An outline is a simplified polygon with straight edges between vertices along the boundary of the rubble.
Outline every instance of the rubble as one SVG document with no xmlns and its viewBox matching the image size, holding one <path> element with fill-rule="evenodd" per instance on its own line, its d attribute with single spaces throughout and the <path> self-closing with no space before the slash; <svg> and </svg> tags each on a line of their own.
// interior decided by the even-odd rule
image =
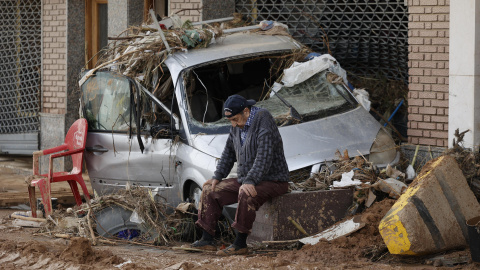
<svg viewBox="0 0 480 270">
<path fill-rule="evenodd" d="M 177 240 L 182 240 L 186 233 L 194 228 L 193 224 L 191 204 L 182 204 L 176 211 L 166 203 L 154 201 L 146 188 L 131 187 L 129 190 L 121 190 L 114 194 L 107 195 L 98 197 L 91 201 L 90 205 L 84 204 L 69 213 L 65 211 L 55 210 L 53 217 L 47 224 L 43 224 L 43 228 L 40 233 L 44 235 L 49 235 L 62 238 L 83 237 L 90 240 L 94 245 L 97 241 L 108 244 L 113 244 L 117 241 L 124 241 L 121 239 L 126 239 L 133 243 L 152 245 L 170 245 Z M 136 222 L 139 226 L 131 227 L 128 226 L 124 228 L 120 226 L 111 231 L 105 225 L 100 217 L 101 213 L 110 212 L 114 215 L 119 212 L 112 211 L 117 208 L 124 210 L 130 220 Z M 134 224 L 134 222 L 128 223 L 122 220 L 122 224 Z"/>
</svg>

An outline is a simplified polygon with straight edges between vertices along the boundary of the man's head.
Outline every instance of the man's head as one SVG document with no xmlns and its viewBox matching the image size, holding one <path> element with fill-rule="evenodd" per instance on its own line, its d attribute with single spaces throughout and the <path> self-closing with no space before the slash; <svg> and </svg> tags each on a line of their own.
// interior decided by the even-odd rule
<svg viewBox="0 0 480 270">
<path fill-rule="evenodd" d="M 254 100 L 247 100 L 243 97 L 239 95 L 233 95 L 228 97 L 224 105 L 224 114 L 226 118 L 230 121 L 233 127 L 237 126 L 241 128 L 245 126 L 247 120 L 250 115 L 250 107 L 256 103 Z"/>
</svg>

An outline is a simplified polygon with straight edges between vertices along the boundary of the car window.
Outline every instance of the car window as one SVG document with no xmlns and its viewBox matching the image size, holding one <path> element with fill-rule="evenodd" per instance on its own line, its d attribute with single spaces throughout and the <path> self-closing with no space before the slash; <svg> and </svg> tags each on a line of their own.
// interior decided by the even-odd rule
<svg viewBox="0 0 480 270">
<path fill-rule="evenodd" d="M 128 131 L 130 126 L 135 127 L 135 121 L 130 121 L 130 117 L 134 117 L 131 112 L 130 87 L 130 81 L 122 75 L 111 72 L 97 72 L 95 76 L 89 78 L 82 86 L 82 99 L 84 106 L 84 113 L 87 120 L 90 130 L 109 131 L 120 131 L 124 132 Z"/>
<path fill-rule="evenodd" d="M 280 125 L 284 122 L 282 118 L 289 113 L 289 109 L 279 97 L 283 98 L 289 104 L 297 110 L 304 122 L 321 118 L 348 110 L 356 107 L 356 103 L 351 95 L 347 92 L 348 90 L 341 84 L 330 83 L 328 78 L 330 75 L 335 76 L 334 74 L 327 71 L 323 71 L 313 76 L 302 83 L 289 87 L 281 87 L 276 93 L 271 93 L 269 98 L 258 102 L 255 106 L 267 109 L 270 112 Z"/>
<path fill-rule="evenodd" d="M 171 134 L 172 124 L 173 119 L 170 114 L 165 111 L 152 99 L 148 96 L 145 92 L 141 91 L 140 122 L 140 129 L 141 133 L 145 134 L 149 134 L 155 138 L 171 138 L 172 132 Z M 163 97 L 162 102 L 167 108 L 171 108 L 174 114 L 178 115 L 178 106 L 176 102 L 173 98 L 173 91 Z"/>
<path fill-rule="evenodd" d="M 185 93 L 188 99 L 189 108 L 187 118 L 190 129 L 193 134 L 201 133 L 212 134 L 224 134 L 229 132 L 230 122 L 223 117 L 223 105 L 228 96 L 238 94 L 248 99 L 253 99 L 258 102 L 255 106 L 267 109 L 274 117 L 278 126 L 292 125 L 299 122 L 292 121 L 290 105 L 301 115 L 302 122 L 307 122 L 350 110 L 356 107 L 357 103 L 343 84 L 337 83 L 338 76 L 326 70 L 318 73 L 303 82 L 291 87 L 272 87 L 275 91 L 269 89 L 274 83 L 281 80 L 282 72 L 288 62 L 284 61 L 280 54 L 267 57 L 261 57 L 226 61 L 196 68 L 189 71 L 185 77 Z"/>
</svg>

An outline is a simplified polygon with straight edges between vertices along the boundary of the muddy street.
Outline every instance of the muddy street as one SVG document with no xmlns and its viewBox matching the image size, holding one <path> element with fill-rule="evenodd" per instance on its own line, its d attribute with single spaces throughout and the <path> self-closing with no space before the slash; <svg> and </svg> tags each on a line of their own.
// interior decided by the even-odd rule
<svg viewBox="0 0 480 270">
<path fill-rule="evenodd" d="M 4 209 L 0 210 L 0 232 L 2 236 L 0 243 L 0 269 L 347 269 L 356 268 L 379 269 L 434 269 L 433 264 L 428 264 L 425 258 L 409 258 L 395 257 L 389 254 L 378 233 L 377 226 L 381 218 L 393 203 L 392 199 L 377 204 L 366 215 L 369 224 L 352 236 L 339 238 L 331 242 L 322 242 L 313 246 L 307 245 L 299 250 L 280 250 L 272 248 L 254 250 L 247 256 L 218 257 L 212 253 L 195 253 L 183 251 L 173 250 L 172 246 L 179 246 L 186 243 L 177 243 L 171 246 L 147 246 L 133 245 L 126 242 L 109 245 L 102 244 L 95 246 L 91 246 L 89 240 L 82 238 L 65 239 L 38 234 L 39 228 L 25 228 L 12 225 L 12 219 L 8 216 L 16 210 Z M 452 252 L 448 256 L 459 257 L 468 256 L 468 250 Z M 476 269 L 474 264 L 456 266 L 452 269 Z"/>
</svg>

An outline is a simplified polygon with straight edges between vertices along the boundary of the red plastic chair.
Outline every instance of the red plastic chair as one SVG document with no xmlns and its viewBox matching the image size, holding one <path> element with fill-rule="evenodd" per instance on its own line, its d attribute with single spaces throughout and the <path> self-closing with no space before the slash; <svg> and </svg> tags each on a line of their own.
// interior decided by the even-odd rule
<svg viewBox="0 0 480 270">
<path fill-rule="evenodd" d="M 36 218 L 36 209 L 35 186 L 39 187 L 46 216 L 51 215 L 53 211 L 51 199 L 51 183 L 57 182 L 68 181 L 75 198 L 77 205 L 81 205 L 82 201 L 78 190 L 77 183 L 81 186 L 86 201 L 89 202 L 90 198 L 88 191 L 82 176 L 83 157 L 84 153 L 88 126 L 86 119 L 81 118 L 74 122 L 67 133 L 65 141 L 62 145 L 49 149 L 33 152 L 33 167 L 34 179 L 30 183 L 28 188 L 29 194 L 29 198 L 32 211 L 32 216 Z M 73 165 L 72 171 L 68 172 L 53 172 L 53 159 L 65 156 L 71 156 Z M 49 170 L 48 174 L 39 174 L 38 163 L 39 165 L 39 156 L 51 154 L 49 160 Z"/>
</svg>

